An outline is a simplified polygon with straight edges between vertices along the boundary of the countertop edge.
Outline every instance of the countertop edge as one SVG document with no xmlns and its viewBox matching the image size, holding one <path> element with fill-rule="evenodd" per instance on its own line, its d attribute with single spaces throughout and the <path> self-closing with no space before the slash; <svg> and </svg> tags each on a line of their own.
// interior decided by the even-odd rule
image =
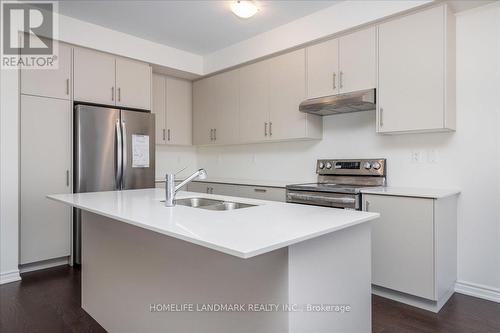
<svg viewBox="0 0 500 333">
<path fill-rule="evenodd" d="M 369 188 L 361 189 L 361 193 L 364 194 L 385 195 L 388 196 L 399 196 L 420 198 L 439 199 L 443 199 L 449 197 L 460 195 L 461 190 L 457 189 L 439 189 L 417 188 L 393 187 L 387 187 L 383 188 L 377 188 L 371 189 Z"/>
<path fill-rule="evenodd" d="M 47 195 L 46 197 L 51 200 L 55 201 L 86 211 L 112 219 L 116 220 L 147 230 L 151 231 L 207 248 L 216 251 L 237 257 L 243 259 L 247 259 L 305 241 L 357 225 L 374 220 L 380 217 L 380 213 L 370 212 L 364 212 L 370 215 L 352 222 L 351 222 L 307 235 L 299 237 L 276 244 L 261 248 L 251 250 L 244 252 L 231 249 L 223 246 L 208 242 L 203 241 L 199 239 L 188 237 L 184 235 L 163 230 L 122 217 L 117 216 L 81 205 L 58 198 L 57 195 Z"/>
</svg>

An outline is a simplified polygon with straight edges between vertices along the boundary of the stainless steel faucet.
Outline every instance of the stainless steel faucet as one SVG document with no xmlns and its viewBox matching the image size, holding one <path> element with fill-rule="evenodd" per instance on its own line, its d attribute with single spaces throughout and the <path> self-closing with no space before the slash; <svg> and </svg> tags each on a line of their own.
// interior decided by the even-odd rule
<svg viewBox="0 0 500 333">
<path fill-rule="evenodd" d="M 178 191 L 185 185 L 193 180 L 197 178 L 201 179 L 205 179 L 208 175 L 204 169 L 199 169 L 176 186 L 175 185 L 175 174 L 166 174 L 166 185 L 165 187 L 166 191 L 166 195 L 165 206 L 170 207 L 175 206 L 175 196 Z"/>
</svg>

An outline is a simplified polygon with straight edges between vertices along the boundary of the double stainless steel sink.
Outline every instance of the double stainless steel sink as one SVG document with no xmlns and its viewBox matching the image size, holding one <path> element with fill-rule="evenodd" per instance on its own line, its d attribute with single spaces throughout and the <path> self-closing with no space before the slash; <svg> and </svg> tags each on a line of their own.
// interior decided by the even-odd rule
<svg viewBox="0 0 500 333">
<path fill-rule="evenodd" d="M 189 206 L 187 207 L 199 208 L 209 210 L 222 211 L 238 209 L 252 207 L 257 205 L 255 205 L 237 202 L 233 202 L 214 199 L 211 199 L 199 197 L 192 198 L 177 199 L 174 201 L 176 205 Z"/>
</svg>

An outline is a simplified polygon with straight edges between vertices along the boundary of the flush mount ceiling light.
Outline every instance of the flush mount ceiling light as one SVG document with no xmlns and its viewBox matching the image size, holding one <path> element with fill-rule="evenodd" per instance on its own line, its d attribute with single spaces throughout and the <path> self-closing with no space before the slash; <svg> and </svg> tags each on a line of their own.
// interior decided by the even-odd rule
<svg viewBox="0 0 500 333">
<path fill-rule="evenodd" d="M 254 1 L 247 1 L 241 0 L 239 1 L 234 1 L 231 5 L 231 9 L 234 14 L 239 17 L 244 19 L 249 18 L 256 14 L 258 10 L 258 9 Z"/>
</svg>

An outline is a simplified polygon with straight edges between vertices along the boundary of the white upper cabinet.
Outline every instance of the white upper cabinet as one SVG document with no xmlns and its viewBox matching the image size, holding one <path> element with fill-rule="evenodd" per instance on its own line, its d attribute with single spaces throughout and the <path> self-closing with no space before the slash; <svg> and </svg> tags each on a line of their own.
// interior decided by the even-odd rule
<svg viewBox="0 0 500 333">
<path fill-rule="evenodd" d="M 325 42 L 310 46 L 306 48 L 307 56 L 307 98 L 315 98 L 325 96 L 334 95 L 339 93 L 339 43 L 338 39 L 333 39 Z"/>
<path fill-rule="evenodd" d="M 243 142 L 253 142 L 266 140 L 269 135 L 269 97 L 270 93 L 269 88 L 269 61 L 262 61 L 240 68 L 239 93 L 239 122 L 240 140 Z"/>
<path fill-rule="evenodd" d="M 153 74 L 152 80 L 153 88 L 153 96 L 152 113 L 155 114 L 155 122 L 156 144 L 165 144 L 166 142 L 166 79 L 163 75 Z"/>
<path fill-rule="evenodd" d="M 115 57 L 111 55 L 95 51 L 82 48 L 74 48 L 74 101 L 89 102 L 110 105 L 115 105 Z"/>
<path fill-rule="evenodd" d="M 342 93 L 347 93 L 376 87 L 376 27 L 367 28 L 344 36 L 307 47 L 307 63 L 306 67 L 307 73 L 307 98 L 314 98 Z"/>
<path fill-rule="evenodd" d="M 21 93 L 24 94 L 63 99 L 69 100 L 71 97 L 71 86 L 72 82 L 71 77 L 72 49 L 70 46 L 60 43 L 58 45 L 58 68 L 51 70 L 29 69 L 21 66 Z M 56 40 L 54 43 L 58 43 Z"/>
<path fill-rule="evenodd" d="M 190 81 L 179 79 L 158 74 L 153 74 L 153 108 L 152 112 L 155 114 L 156 130 L 156 144 L 187 145 L 192 145 L 192 85 Z"/>
<path fill-rule="evenodd" d="M 213 78 L 215 86 L 215 95 L 211 97 L 216 99 L 216 123 L 214 127 L 214 143 L 223 144 L 237 143 L 239 140 L 238 126 L 239 122 L 239 81 L 239 74 L 237 70 L 234 70 L 217 75 Z"/>
<path fill-rule="evenodd" d="M 455 129 L 455 49 L 454 43 L 455 37 L 455 25 L 454 16 L 449 11 L 447 5 L 443 4 L 414 14 L 408 15 L 379 25 L 379 55 L 377 131 L 382 133 L 446 131 Z"/>
<path fill-rule="evenodd" d="M 372 27 L 367 29 L 359 31 L 343 36 L 339 38 L 339 89 L 340 93 L 345 93 L 368 89 L 372 89 L 376 87 L 376 28 Z"/>
<path fill-rule="evenodd" d="M 299 111 L 299 105 L 305 98 L 305 50 L 302 49 L 269 59 L 269 108 L 270 112 L 269 135 L 271 139 L 281 140 L 285 139 L 306 137 L 306 114 Z"/>
<path fill-rule="evenodd" d="M 212 143 L 223 144 L 230 144 L 297 139 L 319 139 L 322 135 L 322 121 L 320 117 L 299 112 L 299 105 L 305 98 L 306 77 L 305 68 L 305 50 L 302 49 L 262 61 L 194 82 L 194 123 L 194 144 L 203 145 Z"/>
<path fill-rule="evenodd" d="M 170 77 L 166 77 L 166 143 L 177 145 L 192 145 L 192 83 L 189 81 Z"/>
<path fill-rule="evenodd" d="M 151 68 L 148 64 L 124 58 L 116 58 L 116 105 L 121 106 L 148 110 L 151 109 Z"/>
<path fill-rule="evenodd" d="M 87 102 L 149 110 L 151 109 L 152 74 L 149 64 L 123 58 L 92 50 L 81 48 L 74 48 L 74 101 Z"/>
<path fill-rule="evenodd" d="M 193 85 L 193 143 L 197 145 L 205 145 L 214 143 L 214 129 L 216 125 L 217 113 L 217 108 L 215 98 L 215 87 L 214 77 L 210 77 L 202 80 L 195 81 Z"/>
</svg>

